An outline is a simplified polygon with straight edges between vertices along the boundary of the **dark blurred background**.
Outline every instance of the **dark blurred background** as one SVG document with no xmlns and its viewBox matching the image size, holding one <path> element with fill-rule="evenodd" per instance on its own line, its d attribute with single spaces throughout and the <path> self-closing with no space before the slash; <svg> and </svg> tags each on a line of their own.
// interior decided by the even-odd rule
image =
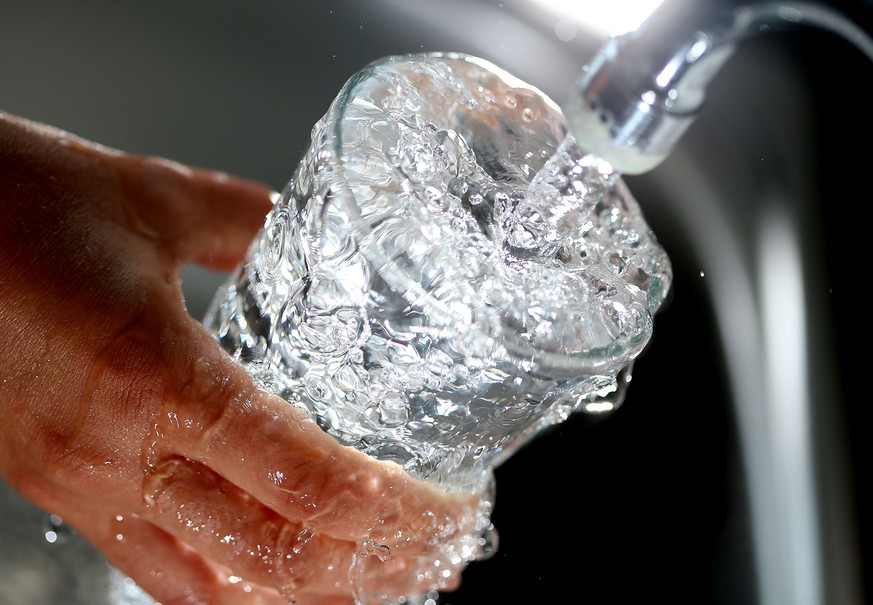
<svg viewBox="0 0 873 605">
<path fill-rule="evenodd" d="M 870 337 L 869 302 L 860 288 L 868 277 L 868 223 L 871 123 L 867 93 L 873 66 L 856 48 L 835 34 L 811 30 L 762 36 L 743 45 L 711 86 L 704 111 L 671 157 L 658 170 L 626 180 L 674 264 L 676 278 L 670 298 L 656 318 L 654 338 L 637 362 L 625 405 L 607 416 L 577 416 L 530 443 L 497 470 L 495 524 L 501 540 L 495 557 L 469 566 L 461 589 L 440 599 L 445 605 L 544 603 L 624 604 L 655 600 L 677 604 L 776 605 L 778 596 L 795 595 L 777 605 L 862 604 L 870 579 L 870 499 L 865 487 L 871 459 L 863 413 Z M 544 90 L 558 102 L 609 32 L 571 20 L 568 3 L 543 0 L 311 0 L 86 0 L 0 0 L 0 110 L 42 121 L 127 152 L 158 155 L 255 179 L 281 189 L 308 143 L 309 132 L 348 77 L 371 60 L 395 53 L 448 50 L 480 55 Z M 75 605 L 105 603 L 103 559 L 74 538 L 51 545 L 44 540 L 43 514 L 0 484 L 0 605 Z M 189 311 L 200 318 L 224 276 L 191 267 L 183 275 Z M 847 0 L 829 3 L 870 32 L 873 3 Z M 604 0 L 584 9 L 593 15 L 620 3 Z"/>
</svg>

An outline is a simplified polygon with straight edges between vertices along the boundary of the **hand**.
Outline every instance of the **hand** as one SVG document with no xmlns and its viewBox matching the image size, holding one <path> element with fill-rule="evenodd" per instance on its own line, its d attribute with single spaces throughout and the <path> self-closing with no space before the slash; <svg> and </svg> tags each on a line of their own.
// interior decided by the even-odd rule
<svg viewBox="0 0 873 605">
<path fill-rule="evenodd" d="M 58 130 L 0 113 L 0 302 L 0 473 L 14 488 L 46 510 L 59 515 L 96 546 L 118 567 L 164 605 L 183 603 L 286 603 L 293 598 L 300 604 L 352 603 L 349 570 L 353 555 L 368 540 L 392 550 L 387 563 L 370 556 L 366 569 L 368 584 L 391 595 L 417 594 L 433 587 L 433 580 L 418 577 L 419 560 L 438 542 L 471 529 L 474 503 L 446 495 L 403 474 L 395 465 L 379 462 L 334 441 L 304 413 L 259 388 L 185 309 L 179 281 L 179 269 L 190 261 L 223 271 L 237 265 L 272 204 L 268 187 L 154 158 L 132 156 L 90 143 Z"/>
</svg>

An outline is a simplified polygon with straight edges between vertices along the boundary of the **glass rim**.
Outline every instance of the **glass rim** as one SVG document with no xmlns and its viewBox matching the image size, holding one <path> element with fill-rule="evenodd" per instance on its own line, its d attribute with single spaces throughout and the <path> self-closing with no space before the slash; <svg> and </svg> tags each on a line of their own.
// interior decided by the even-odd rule
<svg viewBox="0 0 873 605">
<path fill-rule="evenodd" d="M 325 114 L 325 122 L 331 165 L 336 177 L 330 185 L 331 197 L 324 200 L 324 204 L 341 202 L 356 226 L 354 237 L 371 232 L 371 226 L 362 218 L 357 198 L 349 186 L 343 150 L 343 129 L 347 111 L 360 87 L 370 78 L 375 70 L 386 65 L 407 63 L 429 59 L 445 59 L 469 63 L 497 76 L 511 87 L 533 92 L 551 109 L 563 117 L 563 111 L 547 94 L 486 60 L 465 53 L 453 52 L 426 52 L 390 56 L 371 61 L 347 80 Z M 474 327 L 480 330 L 483 336 L 496 342 L 501 350 L 490 355 L 492 359 L 510 363 L 528 375 L 546 375 L 554 379 L 570 379 L 601 375 L 614 375 L 637 357 L 649 340 L 651 329 L 641 331 L 620 345 L 613 341 L 606 346 L 571 352 L 557 352 L 535 347 L 510 331 L 497 331 L 496 335 L 487 331 L 481 323 L 474 323 Z M 416 280 L 404 273 L 410 287 L 417 286 L 420 299 L 428 301 L 428 314 L 440 307 L 439 301 Z M 409 179 L 393 164 L 391 168 L 399 179 Z"/>
</svg>

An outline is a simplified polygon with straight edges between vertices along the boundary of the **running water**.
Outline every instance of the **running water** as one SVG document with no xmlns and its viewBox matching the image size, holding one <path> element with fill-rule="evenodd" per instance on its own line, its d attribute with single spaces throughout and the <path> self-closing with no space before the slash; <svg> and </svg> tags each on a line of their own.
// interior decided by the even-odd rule
<svg viewBox="0 0 873 605">
<path fill-rule="evenodd" d="M 242 265 L 216 297 L 204 323 L 262 386 L 312 414 L 322 428 L 341 441 L 377 458 L 396 462 L 411 474 L 450 489 L 484 494 L 477 534 L 461 544 L 445 545 L 443 565 L 461 566 L 483 554 L 490 518 L 489 484 L 493 468 L 544 427 L 562 421 L 575 410 L 601 411 L 619 406 L 631 364 L 651 336 L 652 318 L 670 287 L 671 266 L 619 175 L 604 161 L 586 153 L 569 137 L 561 110 L 541 92 L 484 61 L 464 55 L 432 54 L 393 57 L 376 62 L 354 76 L 312 131 L 312 143 Z M 371 544 L 363 546 L 360 557 L 387 554 Z"/>
</svg>

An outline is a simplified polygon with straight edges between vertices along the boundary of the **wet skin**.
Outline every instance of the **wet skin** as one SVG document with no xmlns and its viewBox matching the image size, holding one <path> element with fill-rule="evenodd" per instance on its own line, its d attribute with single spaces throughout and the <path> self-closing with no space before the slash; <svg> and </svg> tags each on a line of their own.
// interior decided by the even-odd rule
<svg viewBox="0 0 873 605">
<path fill-rule="evenodd" d="M 0 474 L 18 491 L 44 509 L 57 514 L 98 547 L 108 559 L 163 604 L 286 603 L 293 598 L 300 605 L 353 603 L 348 567 L 366 539 L 392 550 L 385 563 L 373 556 L 364 559 L 367 589 L 392 595 L 421 592 L 434 584 L 416 573 L 435 543 L 471 529 L 473 502 L 449 496 L 404 474 L 394 465 L 376 461 L 333 441 L 303 413 L 260 389 L 185 309 L 178 272 L 189 261 L 223 271 L 237 265 L 271 206 L 269 187 L 151 157 L 132 156 L 79 139 L 71 134 L 0 112 L 0 326 Z M 443 581 L 448 588 L 457 583 L 457 572 Z"/>
</svg>

